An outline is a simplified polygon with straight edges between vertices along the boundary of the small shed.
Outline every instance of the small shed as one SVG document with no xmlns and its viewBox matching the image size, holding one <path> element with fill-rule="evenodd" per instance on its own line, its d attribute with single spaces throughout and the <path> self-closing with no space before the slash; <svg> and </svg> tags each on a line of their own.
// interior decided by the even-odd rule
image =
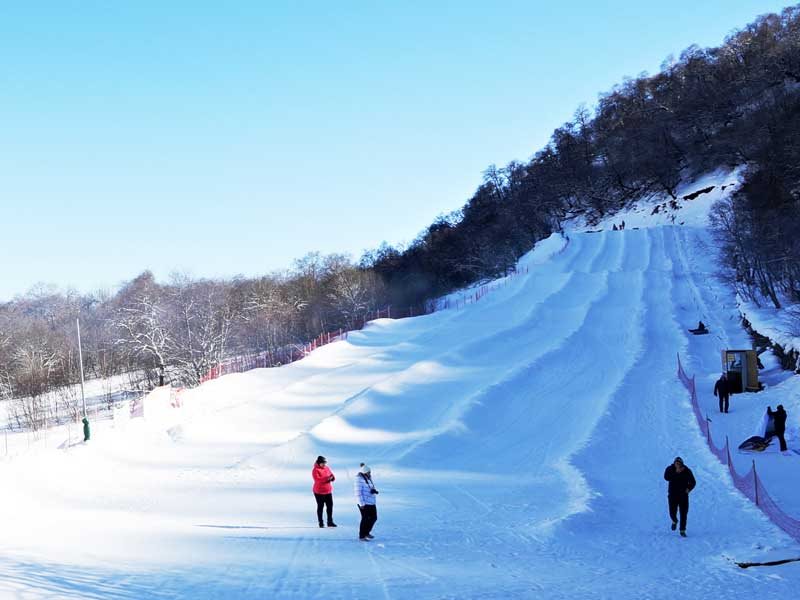
<svg viewBox="0 0 800 600">
<path fill-rule="evenodd" d="M 756 392 L 761 389 L 761 385 L 758 380 L 758 358 L 756 350 L 729 350 L 722 350 L 722 370 L 726 373 L 731 393 L 752 392 Z"/>
</svg>

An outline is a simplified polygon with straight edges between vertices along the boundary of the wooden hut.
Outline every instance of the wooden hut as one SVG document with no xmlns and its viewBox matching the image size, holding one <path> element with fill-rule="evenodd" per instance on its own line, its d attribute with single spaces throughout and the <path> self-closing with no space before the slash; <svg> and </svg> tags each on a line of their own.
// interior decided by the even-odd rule
<svg viewBox="0 0 800 600">
<path fill-rule="evenodd" d="M 758 357 L 755 350 L 729 350 L 722 350 L 722 362 L 723 370 L 727 375 L 731 393 L 754 392 L 761 390 L 761 385 L 758 380 Z"/>
</svg>

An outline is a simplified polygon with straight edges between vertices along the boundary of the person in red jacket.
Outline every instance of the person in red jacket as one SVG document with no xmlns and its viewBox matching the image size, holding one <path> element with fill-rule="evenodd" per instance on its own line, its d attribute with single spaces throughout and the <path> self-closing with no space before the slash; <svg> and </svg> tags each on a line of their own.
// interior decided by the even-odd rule
<svg viewBox="0 0 800 600">
<path fill-rule="evenodd" d="M 313 468 L 312 467 L 313 491 L 317 505 L 317 515 L 320 528 L 324 528 L 323 517 L 323 507 L 327 508 L 327 527 L 337 527 L 333 520 L 333 506 L 332 493 L 333 489 L 332 482 L 335 481 L 335 476 L 327 465 L 327 459 L 323 456 L 318 456 Z"/>
</svg>

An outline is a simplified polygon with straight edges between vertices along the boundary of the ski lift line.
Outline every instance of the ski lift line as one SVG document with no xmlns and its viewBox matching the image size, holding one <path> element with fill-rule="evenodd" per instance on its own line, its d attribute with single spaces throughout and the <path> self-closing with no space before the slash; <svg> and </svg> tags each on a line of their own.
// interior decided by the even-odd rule
<svg viewBox="0 0 800 600">
<path fill-rule="evenodd" d="M 771 497 L 758 476 L 754 459 L 749 471 L 743 475 L 738 473 L 731 456 L 729 439 L 726 435 L 724 448 L 719 448 L 715 445 L 711 431 L 711 421 L 707 415 L 703 416 L 697 398 L 695 376 L 690 377 L 685 373 L 678 353 L 677 358 L 678 367 L 677 376 L 690 393 L 692 408 L 701 431 L 705 437 L 710 450 L 723 466 L 727 466 L 735 487 L 758 507 L 773 523 L 795 540 L 800 542 L 800 521 L 786 514 Z"/>
</svg>

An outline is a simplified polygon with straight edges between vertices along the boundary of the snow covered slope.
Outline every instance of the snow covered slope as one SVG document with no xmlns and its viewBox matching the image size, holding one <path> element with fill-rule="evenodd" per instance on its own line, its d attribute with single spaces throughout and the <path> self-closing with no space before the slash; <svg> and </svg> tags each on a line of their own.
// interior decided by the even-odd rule
<svg viewBox="0 0 800 600">
<path fill-rule="evenodd" d="M 184 393 L 180 417 L 168 425 L 138 420 L 118 429 L 98 428 L 90 444 L 25 455 L 0 465 L 5 488 L 0 504 L 5 519 L 0 541 L 0 598 L 610 598 L 790 598 L 800 581 L 797 564 L 741 572 L 730 560 L 800 556 L 800 548 L 736 491 L 699 434 L 685 392 L 675 375 L 677 352 L 692 372 L 715 368 L 711 336 L 701 343 L 685 331 L 702 314 L 718 315 L 729 308 L 692 265 L 708 234 L 701 227 L 663 225 L 623 231 L 572 232 L 566 245 L 555 237 L 523 259 L 531 271 L 466 308 L 398 321 L 382 320 L 289 366 L 224 377 Z M 697 476 L 686 540 L 669 530 L 663 469 L 680 454 Z M 379 492 L 375 542 L 359 543 L 352 480 L 361 461 L 370 463 Z M 317 529 L 309 470 L 318 453 L 326 456 L 337 478 L 334 493 L 336 529 Z M 733 319 L 705 321 L 735 344 L 746 341 Z"/>
</svg>

